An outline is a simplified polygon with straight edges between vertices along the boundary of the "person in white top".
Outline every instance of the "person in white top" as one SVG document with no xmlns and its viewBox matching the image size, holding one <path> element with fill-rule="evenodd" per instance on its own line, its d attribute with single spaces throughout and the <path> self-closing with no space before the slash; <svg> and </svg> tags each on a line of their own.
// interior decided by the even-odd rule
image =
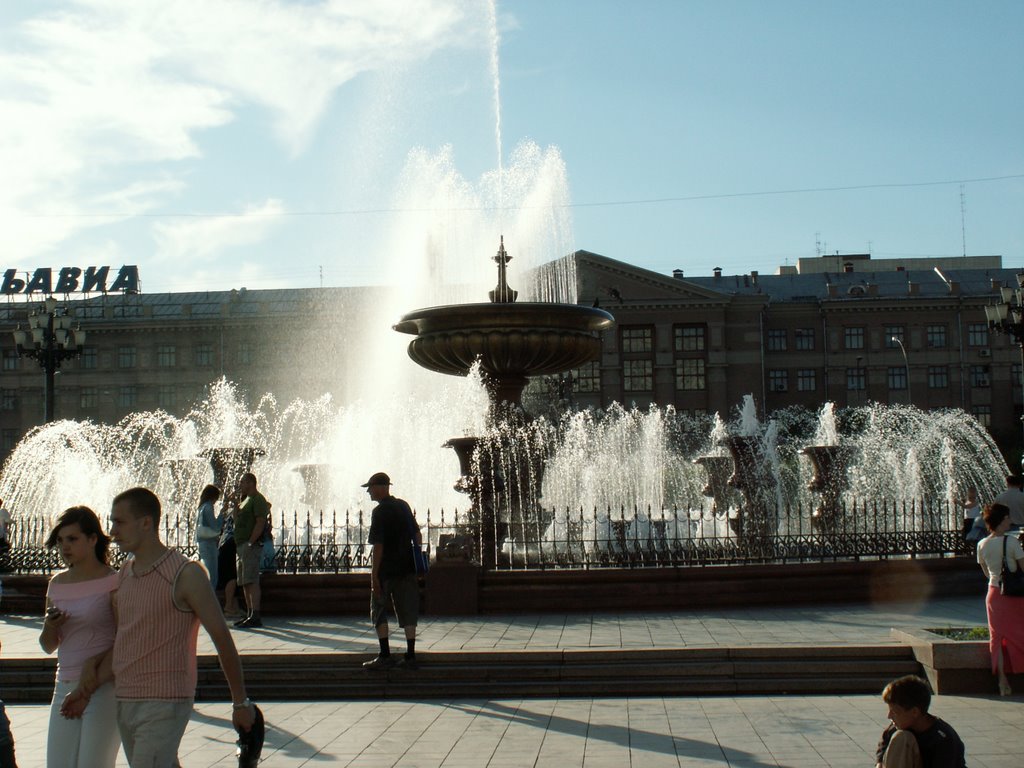
<svg viewBox="0 0 1024 768">
<path fill-rule="evenodd" d="M 977 556 L 979 564 L 988 580 L 988 591 L 986 599 L 993 673 L 997 675 L 1000 694 L 1005 696 L 1012 695 L 1007 675 L 1024 672 L 1024 598 L 1003 596 L 1000 589 L 1004 561 L 1009 572 L 1024 569 L 1024 548 L 1017 537 L 1009 535 L 1010 520 L 1008 507 L 994 503 L 985 507 L 983 517 L 991 534 L 979 543 Z"/>
<path fill-rule="evenodd" d="M 1024 528 L 1024 491 L 1022 491 L 1022 478 L 1018 475 L 1008 475 L 1006 479 L 1007 489 L 994 498 L 992 503 L 1004 505 L 1008 508 L 1012 528 Z"/>
<path fill-rule="evenodd" d="M 113 768 L 120 743 L 116 720 L 116 703 L 112 683 L 95 686 L 85 665 L 91 657 L 108 651 L 113 645 L 116 630 L 111 596 L 117 587 L 117 573 L 107 564 L 110 538 L 103 532 L 97 515 L 87 507 L 79 506 L 66 509 L 58 519 L 46 541 L 46 547 L 59 549 L 68 568 L 51 578 L 46 597 L 46 612 L 39 641 L 44 653 L 58 652 L 57 679 L 51 704 L 47 744 L 47 768 Z M 67 718 L 59 711 L 66 695 L 84 686 L 91 691 L 82 695 L 87 702 L 81 718 Z"/>
<path fill-rule="evenodd" d="M 980 539 L 985 531 L 981 517 L 981 506 L 978 500 L 976 487 L 971 486 L 966 489 L 966 498 L 958 502 L 962 510 L 963 519 L 962 524 L 962 536 L 969 541 L 976 541 Z"/>
</svg>

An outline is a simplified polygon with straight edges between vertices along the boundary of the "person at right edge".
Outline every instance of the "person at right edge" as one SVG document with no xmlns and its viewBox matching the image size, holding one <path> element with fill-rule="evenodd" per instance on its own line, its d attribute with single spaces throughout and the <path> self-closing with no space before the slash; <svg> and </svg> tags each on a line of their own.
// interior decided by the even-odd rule
<svg viewBox="0 0 1024 768">
<path fill-rule="evenodd" d="M 376 505 L 372 512 L 368 541 L 372 548 L 370 617 L 378 638 L 380 648 L 377 656 L 362 665 L 367 670 L 377 670 L 395 666 L 396 662 L 391 655 L 387 614 L 389 602 L 393 604 L 400 627 L 404 629 L 407 647 L 406 654 L 396 665 L 406 669 L 416 669 L 415 640 L 419 606 L 419 587 L 412 554 L 412 545 L 420 546 L 422 542 L 420 530 L 408 503 L 391 495 L 389 475 L 378 471 L 363 486 Z"/>
</svg>

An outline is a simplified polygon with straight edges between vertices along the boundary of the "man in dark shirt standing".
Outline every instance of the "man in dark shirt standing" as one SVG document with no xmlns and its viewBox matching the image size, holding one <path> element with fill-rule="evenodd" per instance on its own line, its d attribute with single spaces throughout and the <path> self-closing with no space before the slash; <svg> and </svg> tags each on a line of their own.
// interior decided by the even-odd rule
<svg viewBox="0 0 1024 768">
<path fill-rule="evenodd" d="M 371 620 L 376 631 L 380 647 L 379 654 L 373 659 L 363 664 L 364 668 L 374 670 L 390 667 L 396 664 L 390 653 L 387 613 L 389 602 L 393 604 L 400 626 L 404 629 L 407 646 L 406 654 L 396 665 L 409 669 L 416 669 L 415 638 L 419 606 L 419 590 L 412 551 L 412 545 L 421 546 L 421 533 L 408 503 L 391 495 L 389 475 L 379 471 L 363 484 L 372 500 L 378 504 L 372 511 L 368 542 L 372 547 L 371 594 L 370 608 Z"/>
<path fill-rule="evenodd" d="M 927 713 L 931 696 L 927 681 L 917 676 L 905 676 L 888 683 L 881 696 L 889 708 L 890 725 L 883 733 L 876 752 L 876 763 L 878 768 L 966 768 L 964 743 L 948 723 Z"/>
</svg>

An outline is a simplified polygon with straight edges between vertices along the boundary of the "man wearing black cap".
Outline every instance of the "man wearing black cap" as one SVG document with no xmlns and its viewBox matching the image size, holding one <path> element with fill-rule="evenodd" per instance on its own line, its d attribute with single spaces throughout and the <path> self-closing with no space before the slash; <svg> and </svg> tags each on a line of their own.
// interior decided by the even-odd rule
<svg viewBox="0 0 1024 768">
<path fill-rule="evenodd" d="M 420 530 L 408 503 L 390 494 L 390 478 L 384 472 L 377 472 L 363 486 L 372 500 L 378 504 L 372 511 L 368 542 L 372 547 L 371 596 L 370 614 L 379 640 L 380 650 L 378 656 L 362 665 L 369 670 L 382 669 L 397 665 L 389 650 L 388 602 L 393 603 L 399 624 L 405 631 L 407 650 L 403 659 L 397 662 L 398 666 L 410 669 L 416 669 L 415 638 L 419 604 L 419 590 L 412 553 L 413 541 L 418 547 L 422 543 Z"/>
</svg>

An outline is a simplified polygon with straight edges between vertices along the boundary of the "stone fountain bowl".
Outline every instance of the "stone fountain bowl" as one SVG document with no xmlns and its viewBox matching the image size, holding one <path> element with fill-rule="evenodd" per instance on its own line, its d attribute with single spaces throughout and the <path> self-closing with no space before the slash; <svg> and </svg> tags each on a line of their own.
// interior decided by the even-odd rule
<svg viewBox="0 0 1024 768">
<path fill-rule="evenodd" d="M 527 303 L 481 303 L 440 306 L 416 310 L 405 315 L 394 327 L 396 331 L 416 335 L 408 349 L 409 355 L 417 364 L 432 371 L 453 375 L 467 375 L 478 358 L 485 373 L 500 377 L 522 377 L 560 373 L 596 359 L 600 356 L 600 332 L 615 325 L 612 315 L 602 309 L 571 304 Z"/>
</svg>

